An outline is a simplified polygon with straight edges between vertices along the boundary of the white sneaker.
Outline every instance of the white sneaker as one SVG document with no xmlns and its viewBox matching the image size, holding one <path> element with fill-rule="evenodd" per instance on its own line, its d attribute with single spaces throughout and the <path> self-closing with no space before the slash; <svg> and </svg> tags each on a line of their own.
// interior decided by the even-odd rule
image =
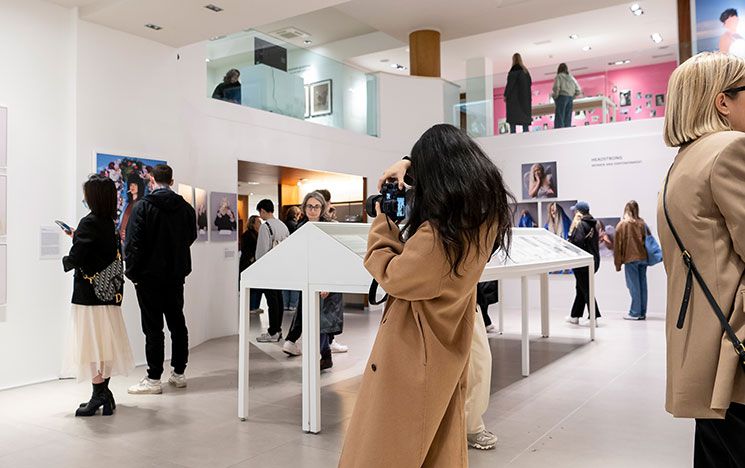
<svg viewBox="0 0 745 468">
<path fill-rule="evenodd" d="M 498 441 L 498 437 L 492 433 L 486 430 L 484 430 L 479 433 L 473 434 L 467 434 L 467 441 L 469 446 L 477 449 L 484 450 L 488 450 L 493 449 L 496 445 Z"/>
<path fill-rule="evenodd" d="M 496 327 L 492 324 L 486 327 L 486 333 L 489 334 L 493 334 L 498 333 L 498 331 Z"/>
<path fill-rule="evenodd" d="M 291 356 L 300 356 L 302 353 L 301 348 L 294 342 L 287 340 L 283 343 L 282 351 Z"/>
<path fill-rule="evenodd" d="M 172 372 L 167 382 L 177 388 L 186 388 L 187 384 L 186 378 L 184 374 L 179 374 Z"/>
<path fill-rule="evenodd" d="M 280 341 L 282 337 L 282 333 L 278 333 L 271 335 L 267 332 L 260 334 L 256 339 L 256 341 L 261 343 L 278 342 Z"/>
<path fill-rule="evenodd" d="M 336 341 L 335 341 L 330 344 L 330 348 L 332 353 L 344 353 L 348 352 L 348 346 L 342 344 Z"/>
<path fill-rule="evenodd" d="M 566 322 L 571 324 L 578 325 L 579 323 L 579 318 L 575 317 L 568 316 L 565 320 Z"/>
<path fill-rule="evenodd" d="M 144 377 L 139 383 L 128 388 L 128 394 L 162 394 L 162 388 L 161 381 L 148 378 L 149 377 Z"/>
<path fill-rule="evenodd" d="M 250 309 L 250 313 L 255 314 L 261 314 L 265 311 L 263 309 L 259 308 L 251 310 Z"/>
</svg>

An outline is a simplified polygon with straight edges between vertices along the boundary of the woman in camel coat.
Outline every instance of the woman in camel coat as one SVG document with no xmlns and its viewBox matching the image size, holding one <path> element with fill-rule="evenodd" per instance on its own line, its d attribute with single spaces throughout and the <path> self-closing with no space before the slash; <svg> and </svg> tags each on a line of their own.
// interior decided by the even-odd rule
<svg viewBox="0 0 745 468">
<path fill-rule="evenodd" d="M 745 59 L 717 53 L 702 53 L 688 60 L 675 71 L 670 79 L 665 124 L 665 140 L 668 145 L 680 148 L 670 171 L 666 196 L 661 194 L 658 210 L 658 225 L 665 266 L 668 276 L 667 301 L 667 411 L 678 417 L 696 419 L 694 467 L 744 467 L 745 461 L 745 374 L 738 361 L 738 356 L 702 290 L 695 280 L 685 316 L 680 318 L 688 270 L 664 213 L 663 198 L 666 202 L 670 220 L 732 328 L 742 340 L 745 334 L 745 138 Z"/>
<path fill-rule="evenodd" d="M 393 467 L 400 468 L 436 467 L 459 468 L 468 465 L 464 409 L 469 355 L 476 311 L 476 286 L 485 266 L 495 249 L 508 247 L 510 227 L 509 195 L 505 188 L 500 172 L 478 146 L 460 130 L 450 125 L 438 125 L 425 132 L 411 152 L 411 175 L 414 180 L 414 192 L 409 220 L 402 230 L 385 215 L 379 215 L 373 224 L 369 236 L 365 267 L 389 295 L 378 334 L 365 370 L 339 464 L 343 468 Z"/>
</svg>

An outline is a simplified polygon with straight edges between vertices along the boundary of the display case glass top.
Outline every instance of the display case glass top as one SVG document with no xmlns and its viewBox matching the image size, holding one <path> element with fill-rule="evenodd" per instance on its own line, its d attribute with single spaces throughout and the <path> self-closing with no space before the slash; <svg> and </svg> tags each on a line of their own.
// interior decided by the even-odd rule
<svg viewBox="0 0 745 468">
<path fill-rule="evenodd" d="M 490 262 L 488 266 L 505 266 L 533 264 L 566 260 L 573 260 L 591 257 L 588 253 L 568 242 L 560 237 L 540 228 L 514 228 L 511 248 L 509 256 L 502 252 L 498 252 Z"/>
<path fill-rule="evenodd" d="M 364 258 L 367 250 L 368 236 L 371 224 L 361 223 L 313 223 L 314 225 L 361 258 Z"/>
</svg>

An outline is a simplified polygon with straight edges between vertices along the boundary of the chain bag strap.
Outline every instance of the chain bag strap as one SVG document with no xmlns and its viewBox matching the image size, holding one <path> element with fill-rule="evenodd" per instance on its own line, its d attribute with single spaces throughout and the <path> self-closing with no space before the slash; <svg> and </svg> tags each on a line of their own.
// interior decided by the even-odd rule
<svg viewBox="0 0 745 468">
<path fill-rule="evenodd" d="M 673 166 L 671 166 L 666 176 L 663 194 L 663 210 L 668 225 L 674 238 L 682 254 L 682 259 L 686 266 L 687 270 L 685 288 L 680 310 L 676 326 L 679 330 L 683 328 L 690 301 L 693 285 L 693 279 L 695 278 L 715 314 L 719 320 L 724 331 L 727 335 L 739 357 L 739 363 L 745 372 L 745 347 L 732 328 L 727 319 L 697 268 L 692 256 L 685 247 L 672 222 L 667 207 L 666 198 L 669 179 Z"/>
<path fill-rule="evenodd" d="M 120 244 L 117 240 L 117 250 L 115 259 L 107 267 L 91 276 L 86 275 L 81 269 L 82 276 L 93 286 L 95 297 L 102 302 L 112 302 L 121 303 L 123 298 L 124 270 L 121 254 Z"/>
</svg>

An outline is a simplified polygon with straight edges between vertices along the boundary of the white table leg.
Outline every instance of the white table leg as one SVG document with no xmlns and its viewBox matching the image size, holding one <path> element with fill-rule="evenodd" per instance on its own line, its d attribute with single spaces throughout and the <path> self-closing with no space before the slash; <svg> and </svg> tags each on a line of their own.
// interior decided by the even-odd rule
<svg viewBox="0 0 745 468">
<path fill-rule="evenodd" d="M 542 338 L 549 338 L 549 278 L 548 274 L 542 274 L 540 277 L 540 287 L 541 309 L 541 322 Z"/>
<path fill-rule="evenodd" d="M 248 416 L 249 386 L 249 362 L 250 346 L 249 342 L 250 324 L 250 288 L 240 288 L 239 311 L 239 357 L 238 406 L 238 417 L 244 422 Z"/>
<path fill-rule="evenodd" d="M 591 341 L 595 340 L 597 322 L 596 319 L 596 314 L 595 305 L 596 301 L 595 296 L 595 283 L 594 264 L 589 266 L 589 303 L 590 325 L 590 333 Z"/>
<path fill-rule="evenodd" d="M 303 294 L 304 315 L 303 323 L 303 430 L 312 433 L 319 433 L 321 429 L 320 376 L 320 345 L 319 341 L 320 331 L 320 299 L 318 291 L 308 291 Z"/>
<path fill-rule="evenodd" d="M 499 280 L 498 283 L 498 328 L 499 334 L 503 334 L 504 330 L 504 307 L 503 284 L 503 280 Z"/>
<path fill-rule="evenodd" d="M 529 353 L 529 305 L 528 282 L 528 277 L 521 277 L 521 290 L 522 302 L 521 306 L 522 318 L 522 375 L 525 377 L 529 376 L 530 372 Z"/>
</svg>

